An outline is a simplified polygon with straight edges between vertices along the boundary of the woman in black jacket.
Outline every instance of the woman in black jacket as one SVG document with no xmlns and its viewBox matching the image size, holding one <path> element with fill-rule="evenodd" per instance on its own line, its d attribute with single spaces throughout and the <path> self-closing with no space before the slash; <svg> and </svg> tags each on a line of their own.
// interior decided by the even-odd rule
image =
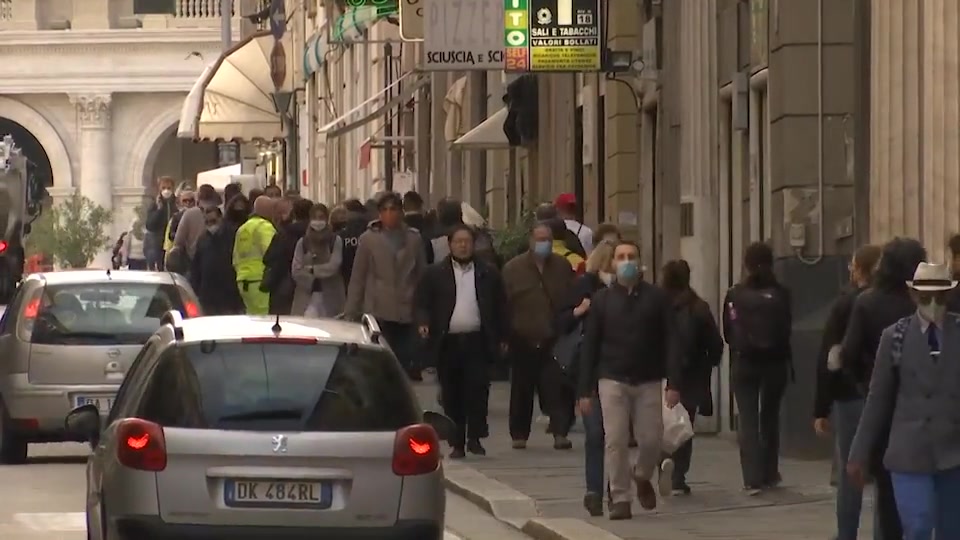
<svg viewBox="0 0 960 540">
<path fill-rule="evenodd" d="M 586 273 L 576 279 L 569 300 L 557 315 L 557 323 L 558 336 L 582 331 L 582 324 L 590 308 L 590 299 L 594 293 L 606 287 L 613 282 L 614 272 L 612 265 L 615 246 L 613 242 L 605 241 L 597 245 L 586 262 Z M 586 437 L 585 444 L 585 477 L 587 490 L 582 503 L 591 516 L 603 516 L 603 494 L 606 490 L 604 479 L 604 432 L 599 398 L 595 395 L 594 402 L 589 414 L 583 415 L 583 420 Z M 577 373 L 570 373 L 571 399 L 574 399 L 573 390 L 576 384 Z"/>
<path fill-rule="evenodd" d="M 713 370 L 721 362 L 723 351 L 723 339 L 709 306 L 690 286 L 691 271 L 687 262 L 681 259 L 668 262 L 663 268 L 661 285 L 672 299 L 675 312 L 678 337 L 685 346 L 683 350 L 683 383 L 680 389 L 681 402 L 688 412 L 692 423 L 698 412 L 712 410 L 712 397 L 710 386 Z M 692 456 L 693 441 L 691 438 L 673 454 L 672 486 L 674 494 L 685 495 L 691 492 L 686 480 Z"/>
<path fill-rule="evenodd" d="M 841 371 L 840 344 L 846 331 L 855 300 L 869 285 L 882 253 L 882 247 L 874 245 L 864 245 L 856 251 L 850 265 L 850 288 L 842 293 L 833 304 L 824 328 L 822 341 L 817 361 L 817 380 L 814 404 L 814 429 L 819 436 L 827 437 L 831 429 L 830 416 L 834 418 L 837 455 L 836 460 L 840 470 L 845 469 L 848 454 L 858 425 L 864 402 L 851 380 Z M 838 482 L 836 500 L 837 540 L 857 540 L 862 503 L 862 491 L 847 479 L 843 474 Z"/>
<path fill-rule="evenodd" d="M 865 398 L 871 377 L 875 354 L 884 329 L 914 312 L 916 307 L 910 295 L 906 282 L 912 278 L 917 266 L 926 259 L 926 250 L 919 241 L 909 238 L 895 238 L 884 246 L 872 287 L 859 295 L 854 302 L 848 325 L 841 345 L 840 356 L 843 371 L 856 387 L 861 399 Z M 901 538 L 903 535 L 889 474 L 882 466 L 882 456 L 886 449 L 886 437 L 883 445 L 876 449 L 873 471 L 875 483 L 875 530 L 879 530 L 883 538 Z"/>
</svg>

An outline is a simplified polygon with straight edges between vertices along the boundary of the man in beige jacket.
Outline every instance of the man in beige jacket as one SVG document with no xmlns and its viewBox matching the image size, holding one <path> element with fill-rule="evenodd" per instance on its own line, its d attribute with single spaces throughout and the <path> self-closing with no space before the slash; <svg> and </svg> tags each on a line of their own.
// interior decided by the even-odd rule
<svg viewBox="0 0 960 540">
<path fill-rule="evenodd" d="M 345 314 L 348 318 L 357 319 L 364 313 L 376 316 L 385 337 L 412 380 L 421 380 L 421 367 L 416 353 L 417 338 L 413 323 L 413 306 L 415 289 L 426 267 L 426 254 L 419 231 L 409 227 L 403 221 L 402 199 L 397 193 L 388 192 L 381 195 L 376 203 L 380 218 L 370 223 L 367 231 L 360 236 L 348 288 Z"/>
</svg>

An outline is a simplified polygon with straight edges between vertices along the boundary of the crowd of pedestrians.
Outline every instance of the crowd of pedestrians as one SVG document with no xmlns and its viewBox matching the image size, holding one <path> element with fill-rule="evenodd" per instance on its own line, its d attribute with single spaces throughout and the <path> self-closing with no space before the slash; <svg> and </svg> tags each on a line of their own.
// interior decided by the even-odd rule
<svg viewBox="0 0 960 540">
<path fill-rule="evenodd" d="M 655 509 L 658 497 L 689 495 L 693 439 L 668 456 L 662 453 L 663 411 L 680 403 L 691 419 L 714 414 L 710 380 L 728 345 L 731 359 L 731 385 L 739 412 L 738 437 L 744 491 L 751 495 L 779 486 L 780 405 L 799 358 L 793 358 L 791 294 L 774 275 L 774 251 L 762 242 L 745 248 L 742 280 L 725 294 L 717 323 L 708 303 L 691 288 L 691 268 L 684 259 L 666 262 L 655 285 L 646 278 L 639 245 L 623 238 L 615 224 L 599 224 L 595 231 L 577 219 L 577 198 L 567 193 L 536 208 L 527 243 L 515 254 L 499 255 L 481 217 L 462 202 L 446 198 L 429 210 L 418 193 L 384 193 L 365 203 L 352 198 L 331 207 L 297 197 L 286 197 L 274 186 L 244 194 L 237 185 L 228 185 L 222 195 L 208 185 L 192 190 L 161 177 L 154 205 L 133 223 L 118 247 L 114 263 L 136 269 L 163 269 L 186 274 L 208 313 L 356 318 L 372 313 L 410 379 L 419 381 L 424 368 L 435 368 L 440 385 L 440 402 L 459 430 L 450 441 L 454 460 L 487 453 L 481 441 L 490 435 L 486 416 L 492 367 L 510 366 L 509 434 L 516 452 L 528 448 L 536 405 L 546 415 L 553 448 L 561 452 L 574 447 L 567 435 L 578 418 L 585 427 L 585 509 L 592 515 L 629 520 L 634 493 L 643 509 Z M 952 240 L 953 267 L 926 263 L 926 249 L 917 240 L 897 238 L 884 245 L 858 248 L 850 263 L 850 288 L 837 298 L 824 327 L 814 405 L 814 428 L 819 435 L 834 437 L 842 473 L 837 486 L 837 540 L 857 539 L 864 484 L 871 480 L 876 488 L 875 538 L 919 540 L 960 537 L 960 373 L 960 295 L 956 291 L 960 265 L 960 235 Z"/>
</svg>

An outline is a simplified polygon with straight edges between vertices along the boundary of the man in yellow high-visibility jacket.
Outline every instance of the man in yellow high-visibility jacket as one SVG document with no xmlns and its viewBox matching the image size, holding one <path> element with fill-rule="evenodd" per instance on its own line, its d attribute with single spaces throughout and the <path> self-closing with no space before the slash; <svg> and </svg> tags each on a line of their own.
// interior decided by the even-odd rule
<svg viewBox="0 0 960 540">
<path fill-rule="evenodd" d="M 269 218 L 273 213 L 273 201 L 265 196 L 260 196 L 254 201 L 253 214 L 237 231 L 235 239 L 232 259 L 239 291 L 248 315 L 267 315 L 269 311 L 269 293 L 259 290 L 265 269 L 263 257 L 276 233 L 275 227 Z"/>
</svg>

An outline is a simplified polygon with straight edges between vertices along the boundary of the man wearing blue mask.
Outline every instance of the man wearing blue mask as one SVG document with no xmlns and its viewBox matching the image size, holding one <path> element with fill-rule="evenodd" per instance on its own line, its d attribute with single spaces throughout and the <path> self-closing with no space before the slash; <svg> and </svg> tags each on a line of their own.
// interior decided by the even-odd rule
<svg viewBox="0 0 960 540">
<path fill-rule="evenodd" d="M 655 473 L 661 472 L 667 480 L 670 474 L 659 471 L 662 433 L 662 402 L 673 408 L 678 402 L 682 361 L 673 326 L 674 316 L 670 299 L 663 290 L 641 279 L 640 248 L 633 242 L 621 241 L 615 249 L 616 283 L 594 294 L 586 321 L 581 349 L 579 404 L 582 414 L 589 414 L 594 404 L 591 398 L 596 388 L 603 413 L 603 425 L 606 442 L 604 459 L 611 492 L 610 519 L 631 519 L 631 486 L 634 481 L 641 507 L 649 511 L 656 507 L 657 497 L 651 481 Z M 637 442 L 636 461 L 632 465 L 629 448 L 631 423 Z M 661 384 L 667 379 L 667 388 L 665 396 Z"/>
<path fill-rule="evenodd" d="M 550 432 L 554 438 L 554 448 L 558 450 L 571 449 L 572 445 L 567 436 L 572 423 L 573 405 L 572 395 L 567 398 L 564 391 L 564 375 L 552 352 L 554 341 L 556 337 L 553 323 L 556 312 L 564 307 L 575 276 L 570 262 L 553 251 L 553 237 L 549 223 L 540 222 L 531 229 L 529 251 L 516 256 L 504 266 L 502 274 L 507 295 L 509 318 L 509 351 L 512 361 L 510 408 L 510 433 L 515 449 L 525 449 L 530 435 L 535 395 L 540 394 L 542 411 L 550 417 Z"/>
</svg>

